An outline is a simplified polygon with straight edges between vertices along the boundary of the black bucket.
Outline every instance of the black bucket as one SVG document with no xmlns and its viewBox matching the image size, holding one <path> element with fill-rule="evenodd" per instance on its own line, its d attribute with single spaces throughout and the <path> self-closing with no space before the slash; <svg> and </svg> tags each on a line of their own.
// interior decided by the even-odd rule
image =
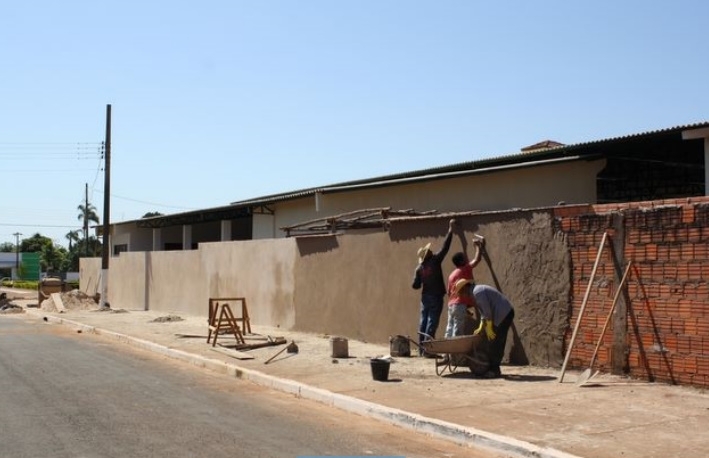
<svg viewBox="0 0 709 458">
<path fill-rule="evenodd" d="M 381 359 L 374 358 L 370 360 L 371 366 L 372 376 L 374 380 L 379 381 L 387 381 L 389 372 L 390 365 L 390 361 Z"/>
<path fill-rule="evenodd" d="M 410 340 L 408 336 L 398 335 L 394 336 L 390 336 L 390 352 L 391 356 L 400 357 L 411 357 Z"/>
</svg>

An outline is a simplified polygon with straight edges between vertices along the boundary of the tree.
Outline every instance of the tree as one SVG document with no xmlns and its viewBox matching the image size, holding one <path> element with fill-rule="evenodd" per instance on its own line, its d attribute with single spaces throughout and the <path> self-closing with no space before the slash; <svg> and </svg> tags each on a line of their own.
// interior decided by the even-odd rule
<svg viewBox="0 0 709 458">
<path fill-rule="evenodd" d="M 10 253 L 15 252 L 15 244 L 11 242 L 2 242 L 4 243 L 0 243 L 0 252 L 6 253 Z"/>
<path fill-rule="evenodd" d="M 88 233 L 88 227 L 90 222 L 95 222 L 97 225 L 99 222 L 99 218 L 94 205 L 88 202 L 85 204 L 80 204 L 77 208 L 80 212 L 77 218 L 78 220 L 82 221 L 84 230 L 84 239 L 86 242 L 89 238 Z M 89 253 L 88 248 L 89 244 L 85 242 L 85 248 L 87 249 L 86 254 L 88 257 Z"/>
<path fill-rule="evenodd" d="M 65 235 L 65 238 L 67 238 L 69 242 L 69 246 L 68 251 L 71 252 L 74 244 L 78 243 L 80 231 L 78 230 L 72 230 Z"/>
<path fill-rule="evenodd" d="M 152 212 L 148 212 L 143 215 L 142 218 L 147 218 L 159 216 L 163 216 L 163 214 L 159 212 L 155 211 L 150 211 Z"/>
<path fill-rule="evenodd" d="M 52 239 L 37 233 L 31 237 L 22 240 L 20 246 L 20 251 L 26 253 L 40 252 L 40 267 L 42 271 L 61 271 L 66 270 L 67 258 L 68 253 L 64 247 L 55 247 Z"/>
</svg>

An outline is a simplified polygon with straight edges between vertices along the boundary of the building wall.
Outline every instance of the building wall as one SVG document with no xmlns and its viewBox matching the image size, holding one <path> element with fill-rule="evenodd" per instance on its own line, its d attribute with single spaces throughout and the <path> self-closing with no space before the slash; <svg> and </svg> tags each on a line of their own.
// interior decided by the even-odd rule
<svg viewBox="0 0 709 458">
<path fill-rule="evenodd" d="M 202 243 L 197 250 L 122 254 L 112 258 L 109 270 L 108 299 L 113 308 L 156 310 L 206 316 L 208 298 L 246 296 L 253 323 L 315 333 L 332 334 L 374 342 L 386 343 L 391 335 L 417 335 L 420 292 L 411 288 L 418 248 L 429 241 L 441 248 L 447 229 L 449 216 L 393 219 L 390 228 L 366 233 L 247 241 Z M 474 232 L 487 236 L 487 254 L 476 272 L 479 281 L 495 285 L 509 296 L 518 309 L 517 325 L 509 340 L 513 362 L 546 365 L 560 363 L 562 330 L 568 321 L 568 282 L 537 282 L 545 277 L 568 278 L 568 252 L 563 240 L 551 236 L 552 217 L 550 210 L 461 215 L 461 231 L 455 236 L 443 266 L 446 276 L 455 268 L 450 260 L 455 252 L 467 249 Z M 94 271 L 86 261 L 82 266 L 82 285 L 100 272 L 100 263 L 93 264 Z M 443 335 L 447 314 L 444 310 L 438 335 Z"/>
<path fill-rule="evenodd" d="M 129 251 L 148 251 L 152 249 L 152 229 L 142 228 L 138 228 L 135 223 L 130 223 L 126 224 L 112 225 L 112 232 L 111 243 L 112 247 L 118 245 L 127 245 Z"/>
<path fill-rule="evenodd" d="M 556 228 L 568 238 L 572 262 L 572 320 L 564 338 L 568 347 L 587 290 L 589 294 L 570 356 L 570 367 L 583 368 L 589 365 L 597 346 L 596 367 L 620 374 L 626 373 L 642 379 L 707 387 L 709 383 L 709 263 L 707 244 L 709 240 L 709 198 L 683 198 L 674 200 L 574 207 L 556 210 Z M 622 274 L 631 260 L 627 286 L 619 296 L 613 316 L 610 312 Z M 594 279 L 590 279 L 598 248 L 604 232 L 608 232 L 610 244 L 604 248 Z M 603 334 L 603 327 L 608 320 L 607 330 Z"/>
<path fill-rule="evenodd" d="M 598 345 L 595 367 L 644 379 L 706 387 L 709 383 L 709 197 L 696 198 L 606 205 L 575 205 L 532 210 L 460 214 L 462 233 L 455 236 L 443 265 L 446 276 L 452 271 L 451 254 L 467 249 L 474 233 L 486 236 L 486 249 L 481 264 L 475 268 L 476 281 L 497 287 L 509 298 L 516 308 L 515 326 L 508 340 L 508 359 L 513 363 L 560 367 L 570 346 L 569 368 L 586 369 Z M 396 218 L 388 229 L 364 233 L 201 244 L 198 250 L 173 252 L 127 253 L 111 258 L 109 300 L 113 307 L 173 311 L 206 316 L 207 298 L 218 296 L 246 296 L 253 323 L 383 343 L 393 334 L 416 336 L 419 311 L 419 292 L 411 288 L 417 248 L 431 241 L 435 250 L 442 246 L 449 215 L 433 217 Z M 95 285 L 101 260 L 81 260 L 81 285 Z M 603 233 L 609 234 L 592 282 L 591 277 Z M 633 260 L 626 288 L 616 294 L 624 268 Z M 613 316 L 609 314 L 615 295 L 618 299 Z M 441 336 L 446 320 L 445 312 L 438 331 Z M 576 340 L 571 342 L 577 322 Z"/>
<path fill-rule="evenodd" d="M 390 207 L 396 210 L 413 209 L 419 211 L 436 210 L 440 212 L 450 211 L 461 212 L 473 210 L 494 210 L 502 208 L 530 208 L 554 205 L 561 201 L 572 203 L 596 203 L 596 175 L 605 165 L 605 160 L 576 161 L 532 167 L 505 170 L 456 178 L 449 178 L 425 182 L 405 183 L 383 187 L 325 193 L 317 197 L 313 195 L 271 204 L 275 214 L 254 214 L 252 220 L 242 219 L 232 221 L 233 230 L 232 239 L 244 239 L 247 232 L 242 226 L 247 222 L 252 225 L 252 232 L 247 235 L 255 240 L 286 236 L 280 228 L 341 213 L 370 208 Z M 128 244 L 130 251 L 152 250 L 152 229 L 136 228 L 136 223 L 114 224 L 112 245 Z M 192 231 L 192 243 L 200 243 L 220 240 L 220 226 L 218 222 L 194 224 Z M 163 247 L 167 243 L 182 244 L 182 225 L 160 228 Z"/>
<path fill-rule="evenodd" d="M 201 277 L 197 277 L 193 281 L 204 283 L 203 298 L 189 309 L 194 313 L 206 315 L 208 297 L 246 297 L 251 322 L 293 330 L 295 321 L 295 311 L 293 306 L 295 289 L 294 281 L 295 245 L 294 239 L 263 240 L 208 243 L 199 245 L 199 262 L 202 267 Z"/>
<path fill-rule="evenodd" d="M 530 208 L 552 206 L 562 201 L 568 203 L 596 203 L 596 175 L 605 166 L 605 160 L 592 161 L 579 161 L 496 172 L 456 178 L 383 187 L 324 194 L 321 198 L 321 214 L 327 215 L 368 208 L 385 207 L 389 206 L 396 210 L 413 209 L 420 211 L 433 210 L 463 212 L 473 210 L 487 211 L 514 208 Z M 293 218 L 296 222 L 318 217 L 311 213 Z"/>
</svg>

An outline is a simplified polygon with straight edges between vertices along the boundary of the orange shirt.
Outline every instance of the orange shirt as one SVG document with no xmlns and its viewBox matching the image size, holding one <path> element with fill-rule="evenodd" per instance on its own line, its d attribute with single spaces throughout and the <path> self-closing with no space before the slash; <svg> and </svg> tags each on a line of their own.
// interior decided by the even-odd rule
<svg viewBox="0 0 709 458">
<path fill-rule="evenodd" d="M 467 262 L 464 266 L 457 268 L 450 274 L 448 279 L 447 290 L 449 297 L 448 305 L 450 306 L 456 304 L 464 304 L 469 307 L 473 305 L 473 302 L 469 294 L 466 296 L 460 296 L 453 292 L 456 282 L 461 279 L 473 280 L 473 269 Z"/>
</svg>

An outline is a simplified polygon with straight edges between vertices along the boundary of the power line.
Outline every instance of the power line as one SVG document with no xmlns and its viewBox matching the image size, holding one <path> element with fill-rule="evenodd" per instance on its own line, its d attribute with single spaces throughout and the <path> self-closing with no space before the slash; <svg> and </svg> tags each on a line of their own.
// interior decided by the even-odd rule
<svg viewBox="0 0 709 458">
<path fill-rule="evenodd" d="M 198 208 L 171 205 L 163 204 L 152 202 L 144 201 L 122 196 L 111 193 L 111 197 L 113 197 L 128 201 L 149 205 L 163 207 L 168 208 L 172 208 L 186 210 L 195 210 Z M 94 192 L 98 193 L 103 194 L 102 190 L 95 189 Z"/>
<path fill-rule="evenodd" d="M 64 158 L 89 159 L 103 154 L 101 142 L 49 142 L 45 143 L 29 142 L 0 142 L 0 157 L 6 160 L 13 160 L 42 159 L 53 158 L 51 159 Z"/>
</svg>

